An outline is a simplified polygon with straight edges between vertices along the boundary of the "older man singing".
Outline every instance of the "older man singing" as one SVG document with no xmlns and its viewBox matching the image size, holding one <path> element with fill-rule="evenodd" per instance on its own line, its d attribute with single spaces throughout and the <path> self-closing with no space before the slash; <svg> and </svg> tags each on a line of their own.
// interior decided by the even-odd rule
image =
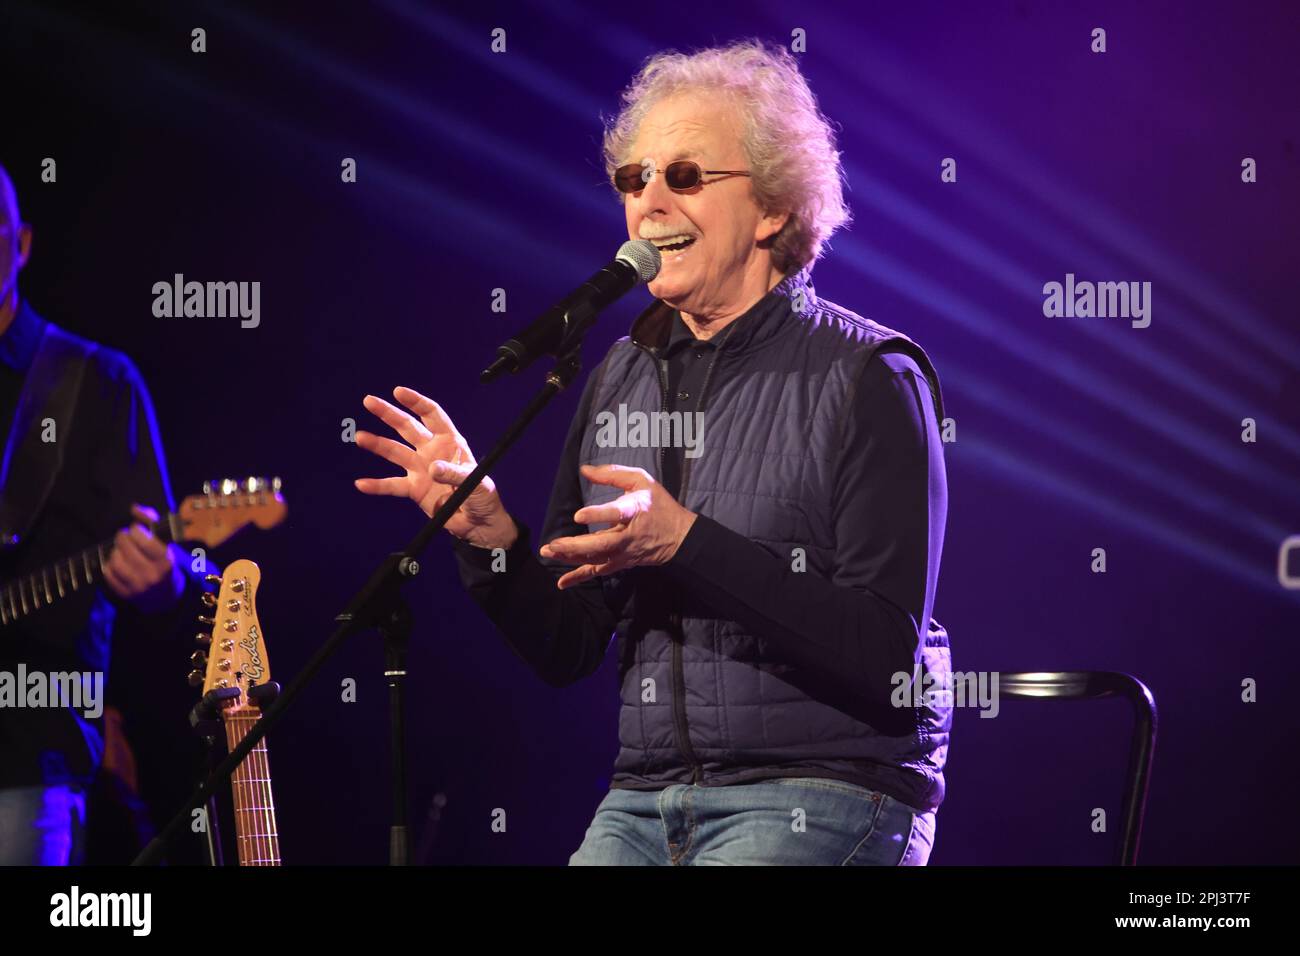
<svg viewBox="0 0 1300 956">
<path fill-rule="evenodd" d="M 520 657 L 553 686 L 567 685 L 595 672 L 616 633 L 622 701 L 615 775 L 571 864 L 773 864 L 922 865 L 930 856 L 951 723 L 950 701 L 923 688 L 944 687 L 950 671 L 947 633 L 931 616 L 946 521 L 946 477 L 938 424 L 943 414 L 938 378 L 925 352 L 908 337 L 816 296 L 808 276 L 831 233 L 848 220 L 833 133 L 790 53 L 746 41 L 687 55 L 669 52 L 650 59 L 630 85 L 603 142 L 607 170 L 625 210 L 629 238 L 653 240 L 663 254 L 662 270 L 648 288 L 656 299 L 588 378 L 562 454 L 537 553 L 527 526 L 508 512 L 494 483 L 486 479 L 449 522 L 464 584 Z M 395 389 L 396 405 L 368 395 L 364 404 L 404 441 L 358 432 L 357 444 L 405 470 L 405 476 L 357 480 L 360 492 L 410 497 L 430 516 L 474 467 L 473 453 L 439 404 L 411 389 Z M 603 426 L 610 416 L 665 413 L 697 414 L 704 427 L 693 448 L 654 447 Z M 493 549 L 505 549 L 506 570 L 493 573 Z"/>
</svg>

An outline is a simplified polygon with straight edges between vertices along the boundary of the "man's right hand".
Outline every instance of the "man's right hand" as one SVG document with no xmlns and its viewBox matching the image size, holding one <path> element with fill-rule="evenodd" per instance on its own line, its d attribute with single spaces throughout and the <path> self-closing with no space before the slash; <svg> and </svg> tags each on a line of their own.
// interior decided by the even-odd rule
<svg viewBox="0 0 1300 956">
<path fill-rule="evenodd" d="M 356 479 L 355 486 L 364 494 L 409 497 L 430 518 L 477 465 L 466 441 L 437 402 L 411 389 L 399 386 L 392 394 L 410 413 L 374 395 L 365 396 L 364 407 L 383 421 L 405 441 L 397 441 L 360 430 L 356 435 L 356 445 L 406 470 L 405 476 Z M 486 548 L 511 548 L 517 537 L 517 530 L 490 477 L 486 476 L 446 524 L 448 532 L 473 545 Z"/>
</svg>

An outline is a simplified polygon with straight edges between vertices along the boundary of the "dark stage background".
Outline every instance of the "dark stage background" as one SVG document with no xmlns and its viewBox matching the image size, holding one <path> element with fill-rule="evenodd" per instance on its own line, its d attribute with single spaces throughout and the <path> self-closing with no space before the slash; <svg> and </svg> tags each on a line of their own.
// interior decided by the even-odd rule
<svg viewBox="0 0 1300 956">
<path fill-rule="evenodd" d="M 353 477 L 390 473 L 342 438 L 345 418 L 371 428 L 360 398 L 406 383 L 440 399 L 480 454 L 540 381 L 542 369 L 485 387 L 475 377 L 501 341 L 605 262 L 627 235 L 599 161 L 600 119 L 647 54 L 755 35 L 784 44 L 805 29 L 804 69 L 826 113 L 840 124 L 855 222 L 814 272 L 819 294 L 913 336 L 935 359 L 958 440 L 946 446 L 951 508 L 935 613 L 951 633 L 956 670 L 1125 669 L 1152 687 L 1162 714 L 1142 857 L 1144 863 L 1294 863 L 1300 839 L 1291 806 L 1300 595 L 1278 583 L 1279 546 L 1300 531 L 1300 159 L 1297 155 L 1300 17 L 1294 3 L 873 3 L 437 4 L 65 4 L 4 0 L 0 159 L 11 171 L 36 242 L 20 287 L 43 315 L 132 355 L 152 388 L 177 496 L 215 475 L 281 474 L 291 516 L 280 530 L 242 537 L 215 558 L 253 557 L 265 572 L 261 612 L 274 673 L 286 682 L 330 630 L 332 617 L 377 559 L 409 539 L 421 517 L 412 504 L 357 494 Z M 425 860 L 461 863 L 562 863 L 576 847 L 606 786 L 616 746 L 613 660 L 586 683 L 553 691 L 525 670 L 459 589 L 446 541 L 438 541 L 408 594 L 417 611 L 409 712 L 413 818 L 421 825 L 436 793 L 448 801 Z M 1116 841 L 1130 717 L 1122 703 L 1003 702 L 997 720 L 958 710 L 932 863 L 1105 863 Z M 269 743 L 287 863 L 382 863 L 388 842 L 386 696 L 379 643 L 366 637 L 335 658 Z M 184 793 L 193 747 L 184 730 L 189 646 L 119 645 L 111 684 L 124 704 L 159 820 Z M 538 523 L 577 391 L 561 397 L 495 474 L 509 508 Z M 1153 320 L 1044 318 L 1042 286 L 1069 273 L 1081 279 L 1152 282 Z M 200 281 L 261 281 L 261 320 L 154 318 L 151 286 L 178 273 Z M 612 308 L 587 345 L 589 369 L 649 299 L 642 289 Z M 1108 808 L 1110 833 L 1092 832 L 1092 808 Z M 342 158 L 357 159 L 358 182 L 340 182 Z M 207 53 L 190 52 L 192 27 L 206 29 Z M 1092 28 L 1106 28 L 1107 53 L 1090 52 Z M 958 182 L 940 182 L 943 158 L 957 159 Z M 40 182 L 43 158 L 57 160 L 57 183 Z M 489 51 L 494 27 L 506 29 L 506 53 Z M 1257 160 L 1258 182 L 1242 182 L 1243 158 Z M 490 310 L 494 288 L 507 290 L 508 312 Z M 1258 703 L 1242 702 L 1242 681 L 1258 682 Z M 1258 442 L 1240 439 L 1246 417 L 1258 421 Z M 359 685 L 355 704 L 339 699 L 347 677 Z M 1096 547 L 1106 548 L 1107 572 L 1090 570 Z M 507 832 L 492 832 L 493 809 L 507 811 Z"/>
</svg>

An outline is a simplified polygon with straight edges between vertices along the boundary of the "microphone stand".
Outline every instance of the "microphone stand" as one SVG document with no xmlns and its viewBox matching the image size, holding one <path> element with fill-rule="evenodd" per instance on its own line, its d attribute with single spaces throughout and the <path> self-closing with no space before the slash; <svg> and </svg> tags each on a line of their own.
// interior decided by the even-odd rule
<svg viewBox="0 0 1300 956">
<path fill-rule="evenodd" d="M 581 367 L 580 356 L 583 335 L 591 323 L 590 319 L 572 324 L 556 352 L 559 358 L 539 391 L 484 458 L 402 551 L 389 554 L 372 573 L 369 579 L 334 620 L 338 626 L 221 763 L 213 769 L 180 810 L 132 862 L 133 866 L 158 864 L 168 842 L 189 823 L 191 809 L 205 803 L 275 725 L 327 661 L 353 633 L 377 628 L 386 636 L 386 673 L 389 677 L 394 821 L 390 830 L 390 865 L 405 865 L 408 855 L 401 684 L 404 678 L 404 647 L 410 632 L 411 613 L 400 593 L 401 586 L 419 572 L 419 560 L 429 543 L 551 399 L 571 384 Z"/>
</svg>

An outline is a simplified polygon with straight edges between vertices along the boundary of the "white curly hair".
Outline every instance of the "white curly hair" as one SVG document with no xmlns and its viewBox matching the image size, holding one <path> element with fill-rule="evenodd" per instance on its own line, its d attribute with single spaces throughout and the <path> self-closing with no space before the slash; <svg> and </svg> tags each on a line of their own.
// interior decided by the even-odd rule
<svg viewBox="0 0 1300 956">
<path fill-rule="evenodd" d="M 844 174 L 831 123 L 822 113 L 793 55 L 783 47 L 766 45 L 758 39 L 747 39 L 686 54 L 671 50 L 650 57 L 622 94 L 622 107 L 615 117 L 604 120 L 603 158 L 609 179 L 620 165 L 638 161 L 628 156 L 642 119 L 655 104 L 677 93 L 703 91 L 731 96 L 743 115 L 742 144 L 751 169 L 754 197 L 763 211 L 790 212 L 789 220 L 773 240 L 771 248 L 774 264 L 785 276 L 815 264 L 834 230 L 849 224 L 852 216 L 843 196 Z"/>
</svg>

